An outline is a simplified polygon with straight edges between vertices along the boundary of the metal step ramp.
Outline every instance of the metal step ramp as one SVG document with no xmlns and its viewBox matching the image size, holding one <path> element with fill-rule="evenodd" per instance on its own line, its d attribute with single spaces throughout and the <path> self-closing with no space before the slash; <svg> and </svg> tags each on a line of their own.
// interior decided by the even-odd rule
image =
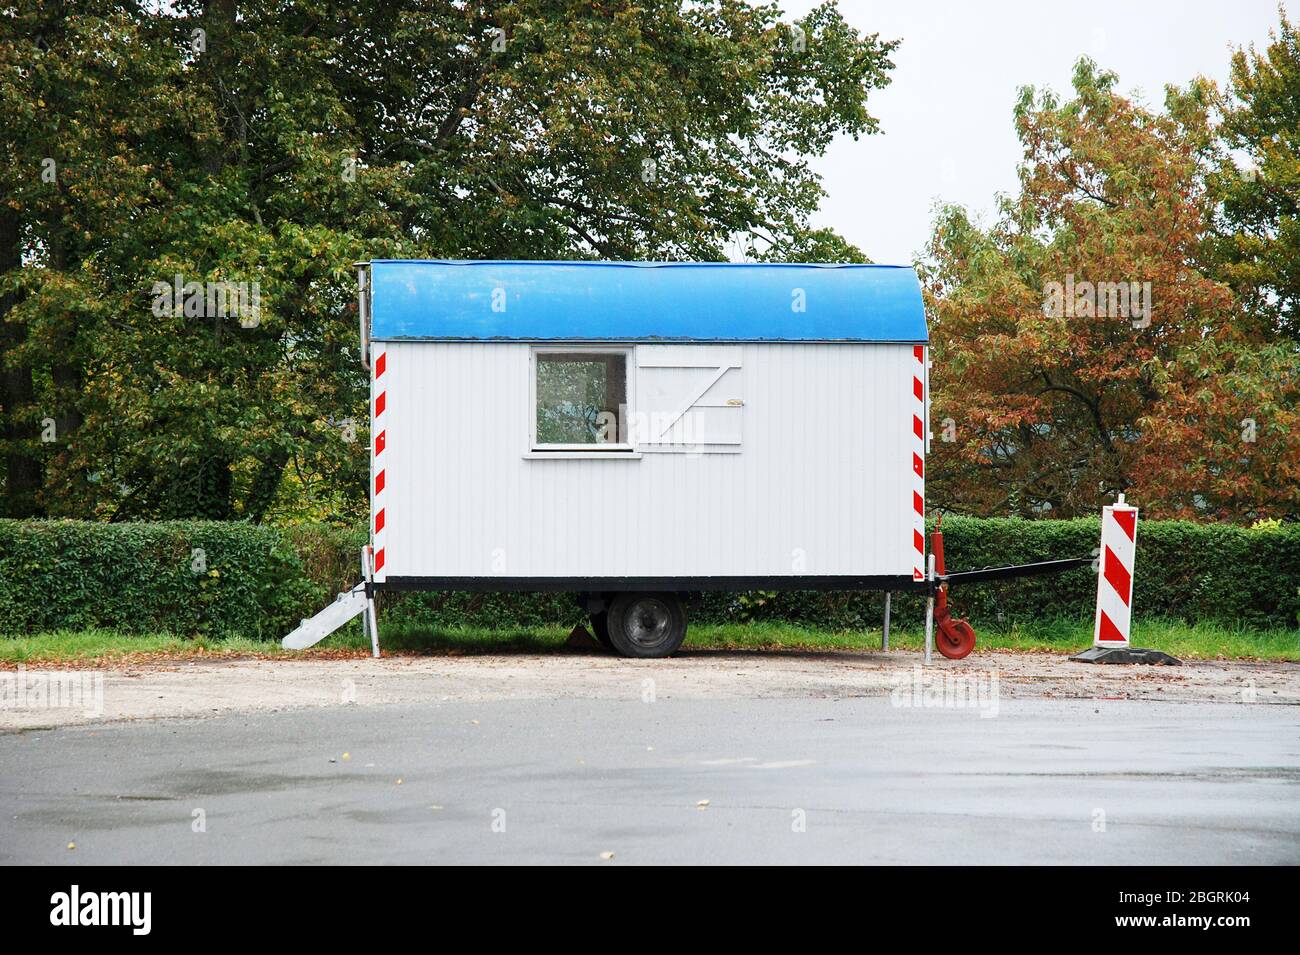
<svg viewBox="0 0 1300 955">
<path fill-rule="evenodd" d="M 379 658 L 378 630 L 373 598 L 367 594 L 367 582 L 373 579 L 370 547 L 362 548 L 362 564 L 363 580 L 351 589 L 339 594 L 334 602 L 310 618 L 303 619 L 298 627 L 282 639 L 282 647 L 287 650 L 303 650 L 315 645 L 358 616 L 366 614 L 364 624 L 371 640 L 373 657 Z"/>
</svg>

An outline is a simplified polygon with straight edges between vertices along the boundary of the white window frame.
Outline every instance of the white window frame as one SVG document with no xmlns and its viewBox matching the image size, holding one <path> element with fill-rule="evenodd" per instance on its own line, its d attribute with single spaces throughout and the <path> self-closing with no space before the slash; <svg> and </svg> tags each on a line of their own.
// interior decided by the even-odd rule
<svg viewBox="0 0 1300 955">
<path fill-rule="evenodd" d="M 537 438 L 537 355 L 550 353 L 606 355 L 618 355 L 624 359 L 626 413 L 630 413 L 635 393 L 635 362 L 634 345 L 613 343 L 605 344 L 584 343 L 580 345 L 559 344 L 531 345 L 529 351 L 529 385 L 528 390 L 529 446 L 523 457 L 534 460 L 557 459 L 607 459 L 620 460 L 637 459 L 642 456 L 634 445 L 627 443 L 584 444 L 540 444 Z M 628 425 L 626 421 L 620 420 L 620 430 Z"/>
</svg>

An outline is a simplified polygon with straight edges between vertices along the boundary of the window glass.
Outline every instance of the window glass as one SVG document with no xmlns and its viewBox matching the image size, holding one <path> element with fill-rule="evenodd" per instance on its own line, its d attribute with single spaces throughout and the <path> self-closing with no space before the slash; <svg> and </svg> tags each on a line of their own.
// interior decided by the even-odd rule
<svg viewBox="0 0 1300 955">
<path fill-rule="evenodd" d="M 618 444 L 623 416 L 626 404 L 626 355 L 621 353 L 561 352 L 536 352 L 536 441 L 540 445 Z"/>
</svg>

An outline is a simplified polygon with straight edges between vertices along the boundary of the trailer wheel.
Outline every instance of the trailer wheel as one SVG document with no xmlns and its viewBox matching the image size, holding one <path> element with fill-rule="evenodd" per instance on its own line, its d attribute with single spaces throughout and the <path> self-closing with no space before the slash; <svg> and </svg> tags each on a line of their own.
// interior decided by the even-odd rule
<svg viewBox="0 0 1300 955">
<path fill-rule="evenodd" d="M 618 593 L 608 610 L 608 633 L 615 650 L 624 657 L 653 658 L 669 656 L 679 648 L 685 638 L 687 622 L 684 608 L 676 595 L 669 593 L 634 593 Z"/>
<path fill-rule="evenodd" d="M 604 610 L 590 615 L 591 629 L 597 640 L 607 649 L 613 651 L 615 648 L 610 638 L 608 624 L 608 611 Z"/>
<path fill-rule="evenodd" d="M 970 624 L 964 619 L 953 620 L 949 618 L 934 630 L 935 646 L 944 657 L 955 660 L 963 659 L 974 649 L 976 642 L 976 635 Z"/>
</svg>

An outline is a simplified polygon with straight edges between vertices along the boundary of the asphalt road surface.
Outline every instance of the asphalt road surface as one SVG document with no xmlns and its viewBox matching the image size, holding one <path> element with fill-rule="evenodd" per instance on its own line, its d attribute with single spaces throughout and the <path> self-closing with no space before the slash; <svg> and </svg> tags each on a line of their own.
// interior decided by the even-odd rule
<svg viewBox="0 0 1300 955">
<path fill-rule="evenodd" d="M 536 695 L 298 708 L 15 730 L 0 735 L 0 863 L 569 863 L 601 865 L 660 863 L 954 863 L 1215 864 L 1300 863 L 1300 708 L 1290 705 L 1091 699 L 1003 698 L 996 711 L 901 705 L 897 693 L 863 696 L 668 698 Z"/>
</svg>

